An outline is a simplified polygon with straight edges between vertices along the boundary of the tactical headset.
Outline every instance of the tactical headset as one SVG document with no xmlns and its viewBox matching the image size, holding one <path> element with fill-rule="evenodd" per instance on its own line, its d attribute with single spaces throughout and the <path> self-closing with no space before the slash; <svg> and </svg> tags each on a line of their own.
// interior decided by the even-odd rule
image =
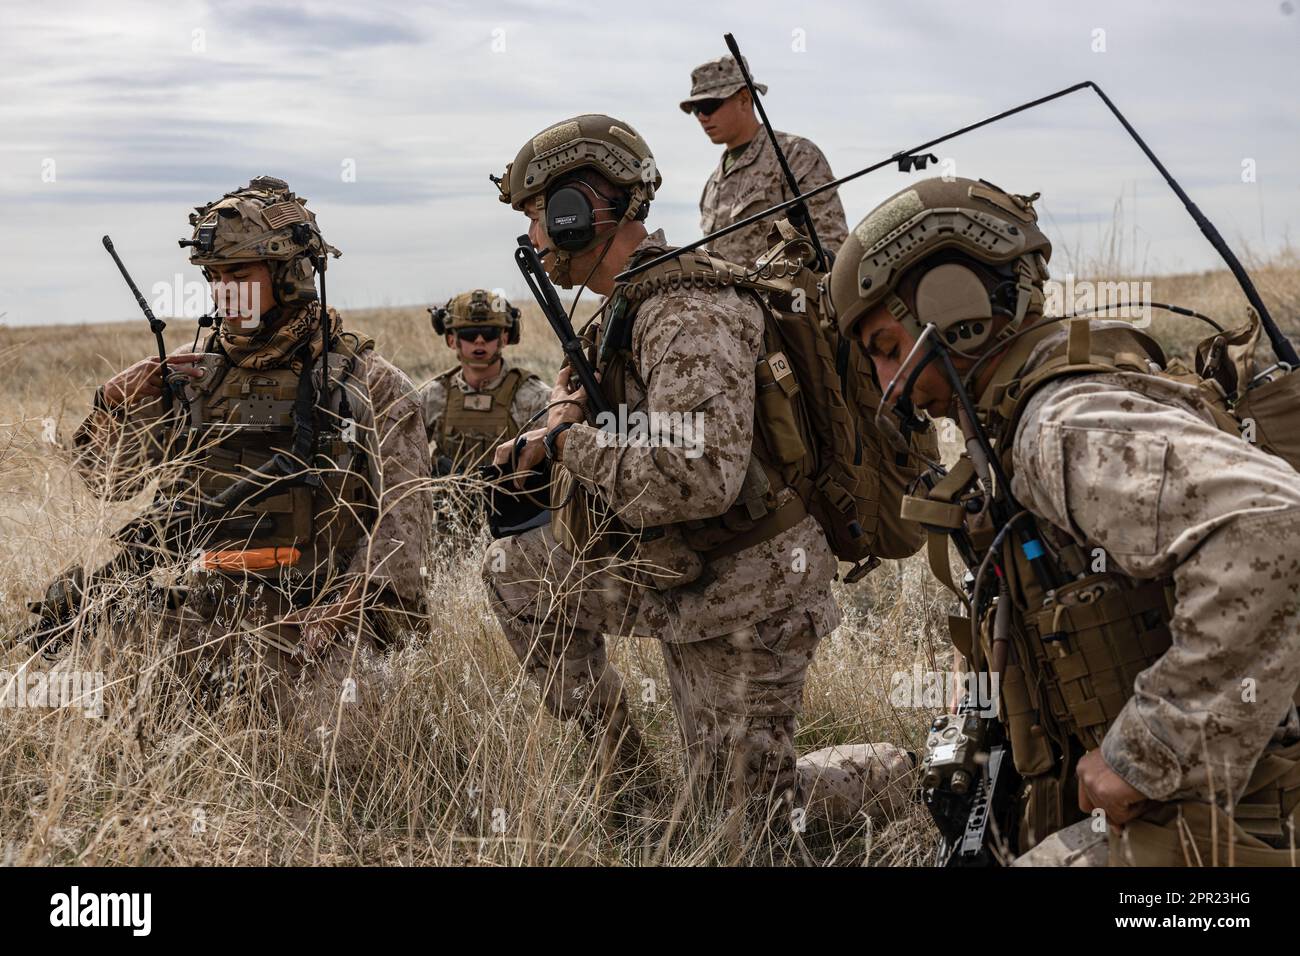
<svg viewBox="0 0 1300 956">
<path fill-rule="evenodd" d="M 507 313 L 510 319 L 510 323 L 506 328 L 506 345 L 518 344 L 521 337 L 521 313 L 518 308 L 507 304 Z M 443 336 L 450 333 L 454 334 L 457 330 L 453 328 L 448 328 L 446 323 L 450 313 L 446 306 L 429 308 L 432 326 L 436 334 Z"/>
<path fill-rule="evenodd" d="M 634 214 L 629 215 L 633 195 L 627 191 L 615 198 L 606 200 L 610 206 L 595 207 L 588 193 L 601 196 L 591 185 L 580 179 L 569 179 L 556 185 L 546 195 L 544 214 L 545 228 L 555 249 L 569 253 L 583 252 L 596 242 L 596 226 L 603 222 L 621 223 L 625 219 L 644 220 L 648 213 L 649 203 L 638 197 L 638 206 Z M 603 212 L 613 213 L 613 219 L 597 219 L 596 214 Z"/>
<path fill-rule="evenodd" d="M 931 323 L 948 346 L 964 354 L 980 349 L 991 340 L 996 318 L 1000 316 L 1010 321 L 1002 334 L 1009 335 L 1018 330 L 1027 312 L 1042 307 L 1042 296 L 1035 288 L 1033 266 L 1039 266 L 1045 276 L 1045 267 L 1017 262 L 1000 266 L 980 262 L 954 250 L 931 259 L 920 274 L 900 284 L 900 292 L 910 286 L 914 307 L 910 309 L 897 293 L 891 293 L 885 301 L 891 311 L 909 330 L 914 338 Z"/>
</svg>

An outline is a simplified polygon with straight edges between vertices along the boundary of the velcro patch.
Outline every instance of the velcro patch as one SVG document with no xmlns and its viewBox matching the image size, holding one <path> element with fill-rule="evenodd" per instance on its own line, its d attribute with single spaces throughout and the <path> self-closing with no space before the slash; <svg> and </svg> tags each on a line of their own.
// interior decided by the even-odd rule
<svg viewBox="0 0 1300 956">
<path fill-rule="evenodd" d="M 923 210 L 924 206 L 915 190 L 909 190 L 895 197 L 862 220 L 852 231 L 861 244 L 864 252 L 870 250 L 882 238 Z"/>
<path fill-rule="evenodd" d="M 270 228 L 277 229 L 289 224 L 307 221 L 307 216 L 303 207 L 296 202 L 286 201 L 267 206 L 263 213 L 265 220 Z"/>
<path fill-rule="evenodd" d="M 532 143 L 535 155 L 540 155 L 545 152 L 579 138 L 581 134 L 581 129 L 579 123 L 573 121 L 569 121 L 558 124 L 543 131 L 534 138 Z"/>
</svg>

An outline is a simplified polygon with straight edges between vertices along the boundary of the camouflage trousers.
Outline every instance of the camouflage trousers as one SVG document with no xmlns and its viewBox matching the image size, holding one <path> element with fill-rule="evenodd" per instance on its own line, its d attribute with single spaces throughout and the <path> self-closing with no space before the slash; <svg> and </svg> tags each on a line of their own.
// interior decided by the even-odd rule
<svg viewBox="0 0 1300 956">
<path fill-rule="evenodd" d="M 824 749 L 799 760 L 793 744 L 806 675 L 820 638 L 807 613 L 792 607 L 756 624 L 705 641 L 661 643 L 693 798 L 728 808 L 759 804 L 775 814 L 802 811 L 808 819 L 841 824 L 890 813 L 909 800 L 911 756 L 886 743 Z M 624 681 L 607 657 L 606 635 L 628 634 L 636 617 L 640 588 L 614 565 L 592 561 L 577 562 L 556 542 L 547 526 L 492 543 L 485 558 L 484 573 L 492 606 L 513 651 L 539 687 L 547 709 L 559 719 L 576 719 L 597 747 L 603 771 L 630 778 L 645 761 L 643 739 L 631 716 Z"/>
</svg>

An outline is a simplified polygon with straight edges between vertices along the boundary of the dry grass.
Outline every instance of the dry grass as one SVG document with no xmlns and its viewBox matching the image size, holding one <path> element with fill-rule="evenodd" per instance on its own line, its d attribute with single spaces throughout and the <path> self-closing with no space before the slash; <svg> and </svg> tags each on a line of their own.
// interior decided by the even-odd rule
<svg viewBox="0 0 1300 956">
<path fill-rule="evenodd" d="M 662 823 L 674 814 L 674 787 L 636 823 L 615 817 L 593 789 L 589 752 L 575 731 L 545 716 L 491 616 L 477 571 L 485 541 L 443 538 L 428 563 L 429 638 L 380 658 L 363 657 L 356 662 L 357 702 L 339 707 L 336 688 L 318 689 L 321 718 L 281 722 L 247 697 L 235 697 L 212 709 L 193 708 L 172 693 L 148 610 L 83 636 L 69 665 L 106 673 L 105 716 L 91 719 L 69 710 L 0 708 L 0 862 L 31 864 L 688 864 L 714 862 L 718 851 L 706 829 L 686 825 L 666 840 Z M 27 619 L 22 605 L 69 563 L 104 557 L 108 533 L 144 502 L 103 505 L 68 472 L 65 451 L 44 439 L 49 419 L 64 443 L 86 410 L 95 384 L 153 347 L 143 321 L 138 324 L 0 330 L 0 626 L 11 632 Z M 809 679 L 798 744 L 803 751 L 839 742 L 886 740 L 919 750 L 932 711 L 893 708 L 887 700 L 894 672 L 941 669 L 946 661 L 944 619 L 953 604 L 918 559 L 886 565 L 853 590 L 838 589 L 845 622 L 822 647 Z M 817 862 L 917 865 L 929 861 L 934 835 L 918 806 L 887 824 L 809 841 Z M 419 382 L 450 362 L 420 308 L 349 313 L 346 325 L 376 337 L 380 349 Z M 1155 296 L 1227 318 L 1239 316 L 1240 304 L 1225 273 L 1155 280 Z M 632 700 L 663 776 L 681 787 L 675 724 L 666 691 L 656 701 Z M 1261 286 L 1292 330 L 1300 323 L 1300 266 L 1293 251 L 1260 271 Z M 656 644 L 615 637 L 611 656 L 632 689 L 648 677 L 668 687 Z M 549 376 L 560 357 L 535 311 L 526 311 L 524 340 L 515 357 Z M 0 670 L 47 666 L 12 649 L 0 659 Z M 131 611 L 129 586 L 114 607 Z"/>
</svg>

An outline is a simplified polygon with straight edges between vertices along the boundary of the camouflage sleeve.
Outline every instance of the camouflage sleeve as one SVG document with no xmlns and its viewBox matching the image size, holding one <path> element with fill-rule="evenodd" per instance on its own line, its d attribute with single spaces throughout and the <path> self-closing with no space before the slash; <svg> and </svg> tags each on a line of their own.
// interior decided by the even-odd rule
<svg viewBox="0 0 1300 956">
<path fill-rule="evenodd" d="M 365 408 L 354 408 L 358 429 L 365 435 L 369 454 L 369 478 L 380 510 L 376 525 L 363 537 L 347 565 L 347 572 L 368 581 L 373 592 L 387 591 L 409 609 L 423 604 L 422 564 L 426 537 L 432 524 L 429 488 L 430 466 L 419 394 L 404 373 L 370 350 L 362 356 L 363 374 L 357 377 L 364 382 L 368 400 Z"/>
<path fill-rule="evenodd" d="M 539 378 L 530 376 L 520 385 L 514 397 L 511 408 L 511 416 L 517 428 L 536 428 L 545 424 L 545 418 L 541 413 L 549 404 L 552 387 Z"/>
<path fill-rule="evenodd" d="M 837 189 L 830 189 L 807 201 L 822 247 L 830 254 L 837 253 L 847 236 L 847 226 L 845 213 Z M 794 142 L 787 158 L 802 193 L 835 179 L 824 153 L 813 143 L 805 139 L 799 139 Z"/>
<path fill-rule="evenodd" d="M 91 491 L 102 499 L 125 500 L 140 494 L 154 479 L 160 477 L 160 469 L 171 453 L 171 440 L 176 436 L 162 398 L 126 404 L 110 411 L 95 406 L 72 436 L 73 466 Z M 187 347 L 179 347 L 173 352 L 189 352 Z M 171 414 L 181 414 L 179 404 Z"/>
<path fill-rule="evenodd" d="M 561 461 L 573 473 L 595 485 L 628 523 L 655 526 L 722 514 L 738 497 L 749 460 L 753 433 L 754 367 L 761 353 L 762 321 L 758 306 L 729 289 L 713 293 L 674 293 L 654 297 L 639 309 L 634 330 L 633 352 L 641 379 L 646 383 L 646 402 L 636 410 L 648 413 L 650 426 L 663 436 L 663 442 L 600 441 L 608 434 L 586 425 L 574 426 L 568 433 Z"/>
<path fill-rule="evenodd" d="M 440 378 L 434 378 L 423 385 L 420 390 L 419 397 L 422 409 L 422 419 L 426 434 L 426 441 L 432 443 L 440 432 L 441 426 L 441 420 L 446 408 L 447 398 L 446 386 Z"/>
<path fill-rule="evenodd" d="M 1292 702 L 1300 677 L 1300 476 L 1283 461 L 1214 426 L 1189 404 L 1190 389 L 1142 375 L 1109 374 L 1074 378 L 1050 384 L 1031 400 L 1014 446 L 1014 492 L 1023 504 L 1090 546 L 1100 546 L 1122 571 L 1140 579 L 1173 575 L 1177 596 L 1170 650 L 1136 678 L 1134 694 L 1107 733 L 1102 750 L 1108 765 L 1139 791 L 1156 800 L 1189 799 L 1209 801 L 1214 790 L 1224 793 L 1226 776 L 1236 797 Z"/>
</svg>

